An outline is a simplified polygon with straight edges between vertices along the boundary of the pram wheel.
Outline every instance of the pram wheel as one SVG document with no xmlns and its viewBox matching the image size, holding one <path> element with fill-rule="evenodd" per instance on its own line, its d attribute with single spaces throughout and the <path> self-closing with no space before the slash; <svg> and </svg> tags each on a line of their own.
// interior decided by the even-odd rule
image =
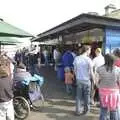
<svg viewBox="0 0 120 120">
<path fill-rule="evenodd" d="M 14 110 L 15 116 L 19 119 L 26 119 L 28 116 L 30 112 L 30 107 L 28 102 L 24 97 L 18 96 L 14 98 L 13 102 L 14 106 Z"/>
<path fill-rule="evenodd" d="M 33 110 L 42 110 L 44 107 L 44 98 L 42 92 L 41 94 L 40 86 L 35 82 L 31 82 L 29 86 L 29 91 L 30 89 L 29 93 L 29 97 Z"/>
<path fill-rule="evenodd" d="M 39 111 L 43 109 L 44 107 L 44 98 L 42 94 L 41 93 L 39 100 L 35 101 L 32 102 L 32 107 L 34 110 L 38 110 Z"/>
</svg>

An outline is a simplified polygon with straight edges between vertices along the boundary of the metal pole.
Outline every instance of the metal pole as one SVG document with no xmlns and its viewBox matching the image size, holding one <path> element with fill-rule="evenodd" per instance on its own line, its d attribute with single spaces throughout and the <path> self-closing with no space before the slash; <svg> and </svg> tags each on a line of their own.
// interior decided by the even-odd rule
<svg viewBox="0 0 120 120">
<path fill-rule="evenodd" d="M 0 55 L 1 53 L 1 40 L 0 42 Z"/>
</svg>

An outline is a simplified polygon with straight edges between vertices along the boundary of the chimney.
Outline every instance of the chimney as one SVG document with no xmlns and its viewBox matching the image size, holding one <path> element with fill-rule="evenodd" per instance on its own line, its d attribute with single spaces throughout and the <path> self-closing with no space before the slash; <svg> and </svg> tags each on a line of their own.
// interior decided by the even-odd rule
<svg viewBox="0 0 120 120">
<path fill-rule="evenodd" d="M 112 11 L 116 10 L 116 9 L 115 5 L 111 4 L 110 4 L 106 6 L 105 9 L 105 15 L 109 15 Z"/>
<path fill-rule="evenodd" d="M 97 12 L 88 12 L 88 14 L 93 15 L 97 15 L 95 16 L 99 15 Z"/>
</svg>

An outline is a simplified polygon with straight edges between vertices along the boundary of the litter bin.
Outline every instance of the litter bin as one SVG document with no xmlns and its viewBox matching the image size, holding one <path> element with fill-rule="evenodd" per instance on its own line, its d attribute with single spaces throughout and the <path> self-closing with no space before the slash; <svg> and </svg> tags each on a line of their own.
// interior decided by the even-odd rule
<svg viewBox="0 0 120 120">
<path fill-rule="evenodd" d="M 64 81 L 64 68 L 62 64 L 58 64 L 60 65 L 57 65 L 57 76 L 58 80 L 60 80 Z"/>
</svg>

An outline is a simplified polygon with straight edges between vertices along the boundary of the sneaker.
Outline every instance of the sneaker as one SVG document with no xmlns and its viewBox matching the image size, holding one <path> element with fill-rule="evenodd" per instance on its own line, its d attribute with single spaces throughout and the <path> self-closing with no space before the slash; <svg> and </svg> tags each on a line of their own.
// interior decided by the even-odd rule
<svg viewBox="0 0 120 120">
<path fill-rule="evenodd" d="M 90 113 L 89 109 L 88 111 L 84 111 L 83 114 L 86 115 L 90 114 Z"/>
<path fill-rule="evenodd" d="M 86 115 L 90 113 L 90 109 L 86 108 L 84 108 L 83 114 Z"/>
<path fill-rule="evenodd" d="M 75 112 L 75 116 L 79 116 L 83 114 L 82 112 Z"/>
</svg>

